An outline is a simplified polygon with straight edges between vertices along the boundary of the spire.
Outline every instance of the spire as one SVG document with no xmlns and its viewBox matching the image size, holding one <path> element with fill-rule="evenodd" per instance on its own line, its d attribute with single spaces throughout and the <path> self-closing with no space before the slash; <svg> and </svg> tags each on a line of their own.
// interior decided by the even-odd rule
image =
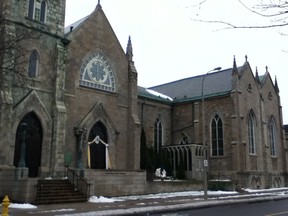
<svg viewBox="0 0 288 216">
<path fill-rule="evenodd" d="M 248 57 L 249 56 L 245 55 L 245 62 L 248 62 Z"/>
<path fill-rule="evenodd" d="M 133 61 L 133 50 L 131 40 L 131 36 L 129 36 L 128 41 L 127 47 L 126 50 L 126 56 L 129 61 Z"/>
<path fill-rule="evenodd" d="M 97 3 L 96 9 L 102 9 L 102 7 L 100 1 L 101 0 L 98 0 L 98 5 Z"/>
<path fill-rule="evenodd" d="M 255 78 L 258 84 L 259 83 L 260 84 L 261 83 L 258 71 L 258 67 L 256 65 L 256 73 Z"/>
<path fill-rule="evenodd" d="M 274 84 L 276 92 L 279 93 L 280 92 L 279 89 L 277 79 L 276 75 L 275 78 L 275 86 Z"/>
<path fill-rule="evenodd" d="M 238 73 L 236 61 L 235 55 L 234 54 L 233 63 L 233 68 L 232 73 Z"/>
<path fill-rule="evenodd" d="M 236 93 L 237 91 L 238 85 L 238 81 L 239 75 L 236 63 L 236 59 L 234 54 L 233 62 L 232 75 L 232 88 Z"/>
<path fill-rule="evenodd" d="M 268 66 L 264 67 L 266 68 L 266 73 L 268 73 Z"/>
</svg>

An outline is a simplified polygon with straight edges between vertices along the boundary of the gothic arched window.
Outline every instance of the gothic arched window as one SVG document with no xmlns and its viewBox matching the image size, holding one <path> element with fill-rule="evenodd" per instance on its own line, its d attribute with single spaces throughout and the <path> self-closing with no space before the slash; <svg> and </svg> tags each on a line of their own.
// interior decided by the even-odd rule
<svg viewBox="0 0 288 216">
<path fill-rule="evenodd" d="M 28 18 L 36 20 L 44 23 L 46 22 L 47 4 L 45 0 L 29 0 L 28 14 Z"/>
<path fill-rule="evenodd" d="M 30 55 L 29 58 L 28 73 L 28 77 L 30 78 L 34 78 L 36 77 L 38 73 L 38 69 L 39 59 L 38 54 L 36 50 L 33 50 Z"/>
<path fill-rule="evenodd" d="M 46 9 L 47 5 L 45 1 L 43 1 L 41 2 L 40 15 L 40 21 L 44 23 L 45 23 L 46 19 Z"/>
<path fill-rule="evenodd" d="M 34 12 L 34 6 L 35 0 L 29 0 L 28 14 L 28 18 L 33 19 L 34 18 L 34 14 L 33 16 Z"/>
<path fill-rule="evenodd" d="M 156 120 L 154 124 L 154 149 L 156 153 L 159 153 L 162 146 L 163 140 L 163 126 L 162 121 L 160 115 Z"/>
<path fill-rule="evenodd" d="M 181 141 L 180 139 L 180 144 L 183 145 L 190 143 L 188 141 L 188 136 L 187 135 L 183 133 L 182 136 Z"/>
<path fill-rule="evenodd" d="M 276 156 L 276 140 L 277 142 L 276 135 L 276 128 L 275 121 L 273 117 L 271 117 L 271 119 L 269 123 L 269 136 L 270 152 L 271 156 Z"/>
<path fill-rule="evenodd" d="M 256 154 L 256 138 L 255 140 L 256 132 L 256 121 L 254 113 L 251 110 L 248 117 L 248 134 L 249 150 L 249 154 Z"/>
<path fill-rule="evenodd" d="M 224 151 L 223 134 L 223 124 L 221 119 L 219 115 L 217 114 L 216 113 L 212 120 L 211 127 L 211 132 L 212 138 L 211 136 L 212 142 L 212 156 L 222 156 L 224 155 Z"/>
</svg>

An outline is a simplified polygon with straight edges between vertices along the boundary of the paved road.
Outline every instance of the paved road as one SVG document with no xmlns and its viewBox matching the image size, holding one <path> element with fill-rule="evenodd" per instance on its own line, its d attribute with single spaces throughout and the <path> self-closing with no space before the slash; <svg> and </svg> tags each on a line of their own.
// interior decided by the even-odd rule
<svg viewBox="0 0 288 216">
<path fill-rule="evenodd" d="M 154 216 L 208 216 L 212 216 L 210 215 L 217 216 L 259 216 L 288 216 L 288 200 L 280 200 L 276 201 L 271 201 L 256 203 L 247 203 L 235 204 L 227 206 L 220 206 L 208 208 L 189 210 L 191 211 L 175 212 L 159 214 L 151 214 Z"/>
</svg>

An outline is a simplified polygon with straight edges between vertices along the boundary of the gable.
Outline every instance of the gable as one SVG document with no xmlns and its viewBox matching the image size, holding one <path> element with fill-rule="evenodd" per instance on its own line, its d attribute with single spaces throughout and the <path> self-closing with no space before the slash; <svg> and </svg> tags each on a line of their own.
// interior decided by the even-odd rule
<svg viewBox="0 0 288 216">
<path fill-rule="evenodd" d="M 71 42 L 67 45 L 68 51 L 68 74 L 66 77 L 66 87 L 72 94 L 78 86 L 83 87 L 82 90 L 86 88 L 94 90 L 98 90 L 123 95 L 127 92 L 128 74 L 128 61 L 124 52 L 112 28 L 101 7 L 98 4 L 96 8 L 92 13 L 66 28 L 65 33 L 66 38 Z M 121 88 L 116 87 L 121 85 Z"/>
<path fill-rule="evenodd" d="M 278 88 L 276 88 L 272 80 L 269 72 L 267 70 L 264 76 L 263 75 L 264 79 L 263 77 L 261 84 L 262 97 L 265 99 L 271 100 L 270 101 L 274 99 L 278 100 Z"/>
</svg>

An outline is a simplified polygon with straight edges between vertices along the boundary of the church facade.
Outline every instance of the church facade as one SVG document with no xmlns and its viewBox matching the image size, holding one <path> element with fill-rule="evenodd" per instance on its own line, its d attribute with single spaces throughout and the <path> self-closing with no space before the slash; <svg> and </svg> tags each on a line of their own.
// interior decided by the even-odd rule
<svg viewBox="0 0 288 216">
<path fill-rule="evenodd" d="M 16 200 L 29 201 L 35 199 L 35 189 L 39 179 L 64 177 L 67 169 L 74 169 L 91 184 L 90 195 L 115 195 L 132 194 L 149 192 L 146 179 L 147 164 L 142 166 L 143 162 L 148 161 L 146 151 L 151 148 L 159 166 L 166 167 L 170 176 L 176 176 L 181 165 L 185 179 L 203 179 L 203 174 L 207 171 L 209 179 L 229 179 L 239 186 L 256 188 L 279 187 L 287 184 L 287 157 L 280 99 L 277 81 L 273 82 L 268 71 L 262 76 L 254 75 L 246 59 L 242 67 L 237 67 L 235 58 L 231 68 L 146 89 L 137 85 L 137 71 L 134 64 L 131 39 L 129 37 L 126 53 L 122 48 L 99 2 L 91 14 L 68 27 L 64 28 L 65 12 L 65 1 L 49 0 L 5 1 L 0 2 L 1 38 L 0 46 L 1 80 L 0 145 L 0 196 L 8 195 Z M 166 158 L 165 162 L 159 158 Z"/>
</svg>

